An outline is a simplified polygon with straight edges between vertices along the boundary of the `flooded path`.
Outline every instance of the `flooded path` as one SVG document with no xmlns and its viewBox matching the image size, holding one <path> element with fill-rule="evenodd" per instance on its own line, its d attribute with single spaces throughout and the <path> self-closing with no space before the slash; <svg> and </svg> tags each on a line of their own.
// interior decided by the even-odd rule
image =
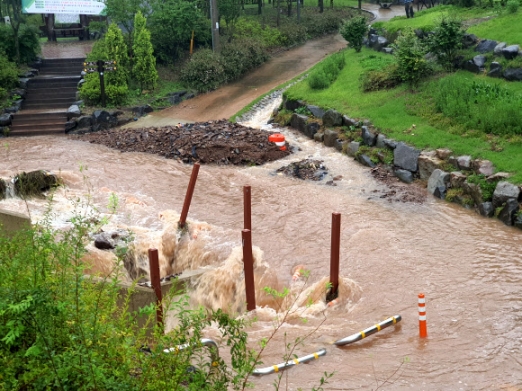
<svg viewBox="0 0 522 391">
<path fill-rule="evenodd" d="M 331 212 L 342 212 L 341 255 L 341 277 L 353 280 L 362 294 L 325 311 L 327 321 L 295 352 L 302 356 L 326 346 L 328 354 L 316 362 L 295 367 L 288 371 L 288 390 L 310 389 L 324 371 L 337 371 L 325 390 L 381 389 L 397 390 L 407 387 L 417 390 L 516 390 L 522 387 L 521 353 L 522 269 L 519 258 L 520 231 L 503 226 L 496 220 L 482 218 L 470 211 L 431 198 L 423 205 L 392 203 L 378 197 L 383 187 L 374 181 L 367 170 L 350 159 L 290 131 L 286 131 L 292 145 L 302 149 L 284 161 L 274 162 L 265 166 L 240 168 L 208 166 L 201 167 L 189 217 L 212 224 L 215 249 L 223 258 L 240 243 L 242 224 L 242 185 L 252 185 L 253 241 L 264 253 L 264 258 L 283 286 L 291 286 L 293 267 L 302 265 L 311 271 L 311 284 L 329 275 Z M 37 137 L 10 139 L 2 155 L 2 178 L 22 170 L 46 169 L 61 173 L 65 180 L 69 196 L 81 196 L 90 191 L 97 207 L 103 211 L 112 191 L 122 200 L 114 223 L 160 229 L 157 214 L 166 209 L 180 210 L 191 168 L 175 161 L 140 153 L 122 153 L 99 146 L 63 138 Z M 331 177 L 342 175 L 336 186 L 301 181 L 274 174 L 276 169 L 287 163 L 309 157 L 323 160 Z M 403 316 L 402 324 L 345 348 L 332 347 L 332 342 L 368 327 L 396 313 Z M 290 340 L 312 330 L 322 321 L 321 310 L 307 312 L 308 323 L 294 320 L 283 328 Z M 429 339 L 418 339 L 417 295 L 420 291 L 426 293 Z M 250 340 L 255 341 L 270 334 L 272 311 L 259 310 L 259 320 L 250 329 Z M 262 357 L 266 366 L 282 362 L 284 335 L 281 331 Z M 258 390 L 271 389 L 275 374 L 255 379 Z M 3 208 L 20 211 L 25 206 L 14 199 L 1 202 Z M 29 204 L 37 214 L 40 207 L 36 201 Z"/>
</svg>

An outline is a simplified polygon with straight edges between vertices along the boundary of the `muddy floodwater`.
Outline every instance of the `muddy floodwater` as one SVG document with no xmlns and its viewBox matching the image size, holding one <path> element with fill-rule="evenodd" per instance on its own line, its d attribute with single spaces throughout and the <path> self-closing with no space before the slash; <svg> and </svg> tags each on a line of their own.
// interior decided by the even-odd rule
<svg viewBox="0 0 522 391">
<path fill-rule="evenodd" d="M 190 210 L 190 219 L 208 223 L 210 230 L 196 240 L 205 241 L 205 249 L 216 254 L 212 267 L 218 267 L 241 242 L 243 185 L 252 185 L 252 209 L 253 243 L 263 251 L 263 258 L 274 277 L 268 281 L 280 286 L 297 286 L 303 282 L 292 282 L 292 272 L 298 264 L 311 271 L 309 286 L 329 276 L 331 213 L 342 213 L 340 274 L 342 280 L 352 284 L 349 297 L 341 297 L 338 305 L 328 308 L 320 301 L 310 308 L 299 308 L 307 323 L 293 317 L 276 336 L 261 358 L 266 366 L 282 362 L 284 342 L 304 335 L 321 325 L 296 351 L 297 355 L 308 354 L 325 347 L 328 354 L 311 363 L 299 365 L 286 371 L 283 383 L 288 390 L 311 389 L 324 372 L 336 371 L 325 390 L 378 389 L 401 390 L 517 390 L 522 388 L 521 348 L 522 270 L 520 259 L 520 231 L 503 226 L 498 220 L 481 218 L 474 212 L 431 198 L 422 204 L 391 202 L 381 196 L 385 189 L 370 176 L 369 172 L 351 159 L 291 131 L 285 130 L 289 143 L 300 150 L 283 160 L 256 167 L 202 166 Z M 67 185 L 56 194 L 56 226 L 66 225 L 72 209 L 67 200 L 91 194 L 95 205 L 103 214 L 112 192 L 118 196 L 120 206 L 110 225 L 161 230 L 158 214 L 166 209 L 181 210 L 191 168 L 176 161 L 142 153 L 122 153 L 104 147 L 66 138 L 36 137 L 8 139 L 1 153 L 0 177 L 9 177 L 20 171 L 44 169 L 59 173 Z M 309 157 L 323 161 L 329 172 L 324 181 L 310 182 L 275 174 L 278 167 Z M 403 317 L 402 323 L 345 348 L 334 347 L 331 343 L 397 314 Z M 257 321 L 248 329 L 252 344 L 271 333 L 274 310 L 259 308 Z M 418 336 L 417 294 L 425 292 L 429 338 L 421 340 Z M 258 390 L 271 390 L 276 374 L 253 379 Z M 9 199 L 0 203 L 2 208 L 23 212 L 27 206 L 19 200 Z M 35 220 L 44 210 L 43 201 L 30 201 L 28 205 Z M 204 295 L 221 295 L 222 283 L 215 292 L 193 292 L 195 299 L 204 302 Z M 326 182 L 336 176 L 343 176 L 328 187 Z"/>
</svg>

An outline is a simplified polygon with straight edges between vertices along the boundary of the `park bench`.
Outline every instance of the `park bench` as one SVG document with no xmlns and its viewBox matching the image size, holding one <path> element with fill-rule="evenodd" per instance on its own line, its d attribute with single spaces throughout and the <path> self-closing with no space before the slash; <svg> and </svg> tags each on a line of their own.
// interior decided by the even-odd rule
<svg viewBox="0 0 522 391">
<path fill-rule="evenodd" d="M 52 40 L 56 42 L 56 38 L 63 37 L 61 38 L 70 37 L 79 37 L 79 40 L 89 39 L 89 32 L 88 27 L 83 27 L 79 24 L 72 24 L 68 26 L 54 27 L 52 33 Z"/>
</svg>

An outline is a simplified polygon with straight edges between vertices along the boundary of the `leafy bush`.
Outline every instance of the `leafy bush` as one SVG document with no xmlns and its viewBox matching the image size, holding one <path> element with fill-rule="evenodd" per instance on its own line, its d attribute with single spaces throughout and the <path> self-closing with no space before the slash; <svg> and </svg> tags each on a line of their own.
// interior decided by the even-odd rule
<svg viewBox="0 0 522 391">
<path fill-rule="evenodd" d="M 460 124 L 464 125 L 468 128 L 498 135 L 522 134 L 522 95 L 515 93 L 499 84 L 473 81 L 461 78 L 458 74 L 454 76 L 445 78 L 436 82 L 432 88 L 435 107 L 438 112 Z"/>
<path fill-rule="evenodd" d="M 36 59 L 37 56 L 40 52 L 40 44 L 36 28 L 22 24 L 20 27 L 18 34 L 20 55 L 20 64 L 27 64 Z M 16 50 L 13 29 L 7 25 L 0 24 L 0 52 L 4 52 L 8 56 L 9 61 L 14 62 L 16 61 Z"/>
<path fill-rule="evenodd" d="M 204 92 L 214 90 L 227 81 L 227 77 L 225 72 L 225 68 L 222 63 L 222 57 L 209 49 L 203 49 L 197 51 L 185 65 L 181 71 L 180 80 L 200 92 Z"/>
<path fill-rule="evenodd" d="M 426 77 L 431 71 L 430 66 L 425 58 L 426 50 L 421 43 L 412 29 L 408 28 L 409 29 L 402 30 L 394 44 L 392 46 L 394 50 L 394 55 L 397 61 L 397 77 L 401 80 L 410 84 L 412 88 L 416 86 L 422 78 Z"/>
<path fill-rule="evenodd" d="M 151 305 L 133 313 L 129 308 L 129 296 L 119 297 L 120 287 L 118 283 L 120 264 L 114 271 L 114 275 L 96 282 L 85 276 L 86 266 L 81 262 L 89 233 L 101 228 L 91 224 L 94 216 L 82 217 L 78 215 L 72 219 L 73 227 L 65 232 L 53 231 L 49 216 L 33 230 L 22 232 L 12 238 L 0 237 L 0 375 L 2 390 L 97 390 L 120 391 L 192 389 L 197 390 L 222 390 L 243 388 L 253 367 L 257 360 L 246 346 L 247 335 L 242 320 L 234 320 L 221 311 L 189 310 L 186 296 L 175 303 L 170 295 L 164 299 L 164 305 L 178 313 L 178 323 L 175 332 L 165 335 L 161 326 L 155 326 L 156 305 Z M 228 347 L 231 365 L 215 355 L 209 360 L 208 350 L 199 343 L 203 330 L 214 323 L 223 347 Z M 162 349 L 184 345 L 188 347 L 167 355 Z M 148 320 L 145 327 L 139 325 L 137 320 L 140 316 Z"/>
<path fill-rule="evenodd" d="M 491 201 L 498 181 L 487 181 L 485 176 L 482 174 L 472 174 L 467 177 L 467 182 L 470 183 L 479 185 L 481 190 L 484 201 Z"/>
<path fill-rule="evenodd" d="M 139 82 L 141 89 L 148 88 L 155 88 L 158 78 L 158 73 L 156 69 L 156 60 L 153 54 L 153 50 L 150 33 L 146 28 L 146 19 L 139 11 L 135 16 L 134 24 L 133 55 L 133 66 L 132 70 L 133 78 Z"/>
<path fill-rule="evenodd" d="M 0 53 L 0 88 L 7 90 L 14 88 L 18 85 L 18 70 L 16 65 L 14 62 L 10 62 L 6 56 Z"/>
<path fill-rule="evenodd" d="M 508 0 L 506 4 L 506 7 L 508 11 L 508 13 L 514 14 L 517 13 L 520 4 L 518 0 Z"/>
<path fill-rule="evenodd" d="M 151 40 L 154 47 L 155 54 L 158 61 L 165 63 L 171 63 L 176 59 L 180 57 L 184 51 L 189 49 L 192 32 L 194 30 L 195 47 L 204 46 L 208 45 L 211 41 L 211 35 L 210 22 L 200 8 L 195 7 L 193 2 L 173 0 L 166 0 L 164 1 L 154 1 L 152 7 L 153 11 L 148 19 L 148 26 L 151 33 Z"/>
<path fill-rule="evenodd" d="M 434 30 L 434 33 L 429 35 L 428 44 L 428 50 L 437 55 L 437 61 L 448 71 L 453 71 L 454 64 L 459 50 L 462 46 L 462 41 L 464 33 L 461 21 L 451 16 L 443 16 L 438 22 Z"/>
<path fill-rule="evenodd" d="M 128 48 L 124 40 L 122 32 L 116 24 L 112 23 L 103 39 L 96 42 L 91 52 L 87 57 L 87 61 L 108 60 L 112 60 L 116 61 L 116 71 L 105 72 L 105 90 L 108 104 L 115 106 L 121 105 L 125 103 L 127 99 L 128 89 L 128 69 L 130 64 L 127 52 Z M 91 105 L 96 105 L 101 103 L 101 95 L 99 78 L 98 73 L 86 74 L 85 81 L 80 90 L 80 97 Z"/>
<path fill-rule="evenodd" d="M 325 9 L 323 13 L 321 14 L 314 12 L 303 12 L 301 22 L 306 28 L 307 34 L 311 37 L 315 37 L 338 32 L 346 15 L 345 13 L 338 9 Z"/>
<path fill-rule="evenodd" d="M 283 46 L 289 47 L 305 42 L 308 37 L 306 27 L 292 20 L 287 20 L 287 23 L 283 24 L 278 28 L 282 36 L 282 42 Z"/>
<path fill-rule="evenodd" d="M 340 72 L 345 66 L 345 57 L 343 52 L 339 52 L 332 55 L 325 60 L 321 62 L 321 64 L 313 70 L 308 78 L 308 83 L 311 89 L 324 89 L 329 87 L 337 78 Z"/>
<path fill-rule="evenodd" d="M 360 87 L 362 91 L 366 92 L 373 91 L 377 91 L 385 89 L 390 89 L 395 87 L 401 83 L 401 81 L 397 76 L 397 64 L 393 64 L 383 69 L 377 70 L 369 70 L 361 73 L 360 78 Z"/>
<path fill-rule="evenodd" d="M 355 49 L 356 52 L 360 52 L 362 47 L 363 39 L 366 34 L 368 30 L 367 19 L 361 16 L 356 16 L 344 22 L 340 29 L 340 33 L 343 38 L 348 42 L 348 46 Z"/>
<path fill-rule="evenodd" d="M 278 29 L 267 26 L 263 26 L 256 20 L 242 17 L 238 19 L 234 27 L 233 39 L 256 38 L 260 40 L 260 44 L 266 48 L 270 48 L 284 45 L 285 38 Z"/>
<path fill-rule="evenodd" d="M 227 81 L 232 81 L 237 79 L 248 71 L 257 67 L 263 63 L 268 59 L 268 55 L 260 42 L 254 39 L 245 39 L 235 40 L 223 46 L 220 53 L 225 75 Z"/>
</svg>

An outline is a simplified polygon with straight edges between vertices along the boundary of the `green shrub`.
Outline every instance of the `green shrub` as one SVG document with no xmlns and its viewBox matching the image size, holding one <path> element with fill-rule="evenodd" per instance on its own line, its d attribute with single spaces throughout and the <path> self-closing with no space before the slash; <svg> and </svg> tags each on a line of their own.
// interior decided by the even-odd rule
<svg viewBox="0 0 522 391">
<path fill-rule="evenodd" d="M 467 183 L 475 184 L 479 185 L 481 190 L 484 201 L 491 201 L 498 181 L 487 181 L 485 176 L 482 174 L 472 174 L 467 177 Z"/>
<path fill-rule="evenodd" d="M 436 110 L 456 122 L 468 128 L 498 135 L 505 135 L 522 134 L 522 95 L 515 93 L 498 83 L 491 83 L 465 79 L 456 74 L 434 82 L 432 90 Z"/>
<path fill-rule="evenodd" d="M 259 21 L 242 17 L 238 19 L 234 26 L 233 39 L 250 39 L 255 38 L 261 41 L 261 45 L 268 48 L 279 46 L 284 46 L 285 37 L 283 35 L 278 29 L 267 26 L 262 26 Z"/>
<path fill-rule="evenodd" d="M 306 27 L 307 34 L 311 37 L 315 37 L 338 32 L 344 18 L 346 18 L 346 13 L 338 9 L 325 9 L 323 13 L 312 12 L 304 11 L 300 22 Z"/>
<path fill-rule="evenodd" d="M 283 24 L 278 28 L 282 36 L 282 42 L 283 46 L 289 47 L 305 42 L 308 37 L 306 27 L 293 21 L 294 20 L 290 20 L 286 22 L 288 23 Z"/>
<path fill-rule="evenodd" d="M 18 68 L 14 62 L 10 62 L 6 56 L 0 53 L 0 88 L 7 90 L 14 88 L 18 85 Z"/>
<path fill-rule="evenodd" d="M 360 87 L 363 92 L 377 91 L 386 89 L 390 89 L 395 87 L 401 83 L 401 81 L 397 76 L 397 65 L 393 64 L 384 69 L 378 70 L 371 70 L 361 73 L 360 78 Z"/>
<path fill-rule="evenodd" d="M 216 89 L 222 84 L 226 82 L 227 78 L 225 72 L 225 68 L 222 63 L 222 57 L 209 49 L 203 49 L 197 51 L 185 65 L 181 71 L 180 80 L 199 92 L 204 92 Z"/>
<path fill-rule="evenodd" d="M 242 39 L 238 39 L 224 45 L 220 53 L 221 57 L 221 62 L 223 66 L 226 80 L 231 81 L 236 80 L 250 70 L 256 68 L 268 59 L 268 55 L 261 43 L 257 40 L 253 39 L 244 38 Z"/>
<path fill-rule="evenodd" d="M 394 44 L 392 46 L 394 50 L 394 55 L 397 61 L 397 78 L 408 83 L 412 89 L 417 86 L 420 80 L 430 74 L 431 70 L 430 65 L 424 57 L 426 53 L 426 49 L 422 45 L 418 38 L 412 29 L 408 28 L 409 29 L 402 30 Z"/>
<path fill-rule="evenodd" d="M 514 14 L 517 13 L 520 4 L 518 0 L 508 0 L 506 6 L 508 13 Z"/>
<path fill-rule="evenodd" d="M 451 16 L 443 16 L 438 22 L 435 28 L 434 33 L 429 35 L 428 42 L 428 50 L 437 55 L 437 61 L 448 71 L 453 71 L 454 64 L 460 48 L 461 50 L 464 32 L 461 21 Z"/>
<path fill-rule="evenodd" d="M 323 61 L 313 70 L 308 78 L 308 83 L 311 89 L 324 89 L 331 85 L 337 78 L 340 72 L 345 66 L 345 56 L 343 52 L 339 52 L 332 55 Z"/>
<path fill-rule="evenodd" d="M 27 64 L 36 59 L 37 56 L 40 52 L 40 44 L 36 28 L 22 24 L 18 32 L 20 56 L 20 64 Z M 0 23 L 0 52 L 4 52 L 8 56 L 9 61 L 14 62 L 16 61 L 16 51 L 13 31 L 11 27 Z"/>
<path fill-rule="evenodd" d="M 135 17 L 134 23 L 133 54 L 134 54 L 132 71 L 133 77 L 140 85 L 141 89 L 150 88 L 155 89 L 158 78 L 158 73 L 156 69 L 156 59 L 153 54 L 153 49 L 151 41 L 151 36 L 149 31 L 146 27 L 146 20 L 139 10 Z"/>
<path fill-rule="evenodd" d="M 356 16 L 344 22 L 340 29 L 340 33 L 343 38 L 348 42 L 348 46 L 355 49 L 356 52 L 360 52 L 362 47 L 363 39 L 366 34 L 368 30 L 367 19 L 361 16 Z"/>
</svg>

